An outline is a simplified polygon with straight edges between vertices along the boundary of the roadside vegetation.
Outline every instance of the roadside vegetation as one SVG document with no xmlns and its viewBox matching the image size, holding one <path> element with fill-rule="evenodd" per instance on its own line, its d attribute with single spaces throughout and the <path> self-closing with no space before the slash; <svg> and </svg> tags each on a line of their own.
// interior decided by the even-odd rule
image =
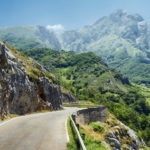
<svg viewBox="0 0 150 150">
<path fill-rule="evenodd" d="M 109 150 L 114 149 L 117 147 L 115 142 L 110 140 L 110 142 L 108 139 L 113 137 L 113 139 L 114 139 L 120 143 L 119 146 L 121 150 L 129 150 L 133 145 L 133 143 L 136 143 L 135 139 L 131 137 L 128 131 L 129 129 L 124 126 L 120 121 L 116 119 L 116 117 L 111 114 L 109 114 L 108 118 L 104 121 L 106 122 L 91 122 L 91 123 L 87 125 L 83 124 L 80 124 L 80 133 L 83 139 L 86 146 L 87 150 Z M 149 148 L 142 145 L 140 145 L 139 148 L 141 150 L 148 150 Z"/>
<path fill-rule="evenodd" d="M 84 142 L 86 146 L 87 150 L 111 150 L 109 148 L 105 146 L 106 145 L 101 142 L 101 141 L 94 139 L 93 140 L 93 136 L 92 138 L 89 134 L 85 133 L 87 132 L 83 130 L 85 129 L 81 129 L 80 131 L 83 138 L 84 136 L 83 140 L 84 138 Z"/>
<path fill-rule="evenodd" d="M 58 51 L 46 48 L 33 48 L 35 49 L 26 50 L 25 54 L 32 57 L 44 65 L 45 68 L 56 75 L 57 80 L 61 86 L 69 91 L 81 101 L 86 102 L 86 101 L 90 102 L 95 105 L 103 105 L 107 107 L 111 113 L 115 115 L 118 119 L 128 126 L 133 129 L 138 133 L 139 137 L 142 137 L 149 146 L 150 144 L 150 113 L 149 96 L 147 91 L 143 87 L 142 90 L 144 92 L 141 92 L 141 87 L 134 84 L 130 83 L 126 77 L 112 69 L 108 67 L 102 59 L 98 56 L 91 52 L 76 54 L 74 52 Z"/>
<path fill-rule="evenodd" d="M 65 107 L 73 107 L 86 108 L 98 107 L 100 105 L 97 105 L 89 101 L 79 101 L 75 102 L 64 102 L 63 105 Z"/>
<path fill-rule="evenodd" d="M 12 118 L 19 117 L 19 115 L 15 114 L 11 114 L 7 116 L 6 116 L 0 120 L 3 120 L 1 121 L 7 120 Z"/>
<path fill-rule="evenodd" d="M 84 143 L 87 149 L 88 150 L 110 150 L 106 148 L 108 147 L 103 146 L 105 145 L 101 143 L 101 141 L 95 139 L 94 140 L 92 136 L 88 136 L 90 135 L 85 132 L 87 131 L 83 129 L 85 128 L 79 128 L 79 130 L 83 140 L 84 140 Z M 78 138 L 74 129 L 71 124 L 71 122 L 70 118 L 68 118 L 67 123 L 67 127 L 70 140 L 68 144 L 67 145 L 68 150 L 83 150 L 80 147 L 80 145 L 78 139 Z"/>
<path fill-rule="evenodd" d="M 69 138 L 69 143 L 67 143 L 67 150 L 80 150 L 80 148 L 78 138 L 76 134 L 74 129 L 73 128 L 71 124 L 71 120 L 69 117 L 67 121 L 67 126 Z"/>
</svg>

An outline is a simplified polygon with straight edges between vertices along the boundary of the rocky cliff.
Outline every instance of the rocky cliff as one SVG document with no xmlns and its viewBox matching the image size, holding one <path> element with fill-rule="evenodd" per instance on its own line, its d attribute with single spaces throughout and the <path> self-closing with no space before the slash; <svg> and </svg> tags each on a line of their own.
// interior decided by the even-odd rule
<svg viewBox="0 0 150 150">
<path fill-rule="evenodd" d="M 62 97 L 63 102 L 76 102 L 78 99 L 74 96 L 68 93 L 64 93 L 63 92 Z"/>
<path fill-rule="evenodd" d="M 55 85 L 54 84 L 55 81 L 54 76 L 49 73 L 40 65 L 31 59 L 17 52 L 12 48 L 1 42 L 0 43 L 0 118 L 4 118 L 6 116 L 10 114 L 23 114 L 36 111 L 38 110 L 47 109 L 52 109 L 56 110 L 61 108 L 62 100 L 62 96 L 61 91 L 59 86 Z"/>
</svg>

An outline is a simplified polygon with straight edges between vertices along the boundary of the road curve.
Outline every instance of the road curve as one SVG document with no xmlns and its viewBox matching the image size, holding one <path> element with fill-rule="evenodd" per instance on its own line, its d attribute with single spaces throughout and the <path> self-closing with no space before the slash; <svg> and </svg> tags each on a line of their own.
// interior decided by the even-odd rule
<svg viewBox="0 0 150 150">
<path fill-rule="evenodd" d="M 65 108 L 65 110 L 37 114 L 20 117 L 15 118 L 5 123 L 0 124 L 0 150 L 65 150 L 68 148 L 66 147 L 67 139 L 66 129 L 65 125 L 67 117 L 72 113 L 77 110 L 80 110 L 77 108 Z"/>
</svg>

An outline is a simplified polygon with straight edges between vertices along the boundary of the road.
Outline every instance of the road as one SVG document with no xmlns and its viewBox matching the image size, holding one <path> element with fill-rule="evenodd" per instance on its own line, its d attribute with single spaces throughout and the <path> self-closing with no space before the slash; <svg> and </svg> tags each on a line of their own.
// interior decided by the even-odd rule
<svg viewBox="0 0 150 150">
<path fill-rule="evenodd" d="M 80 109 L 76 108 L 65 108 L 65 110 L 37 114 L 29 115 L 24 116 L 15 118 L 4 123 L 0 124 L 0 150 L 65 150 L 68 148 L 66 147 L 67 139 L 66 126 L 65 126 L 67 118 L 71 113 Z"/>
</svg>

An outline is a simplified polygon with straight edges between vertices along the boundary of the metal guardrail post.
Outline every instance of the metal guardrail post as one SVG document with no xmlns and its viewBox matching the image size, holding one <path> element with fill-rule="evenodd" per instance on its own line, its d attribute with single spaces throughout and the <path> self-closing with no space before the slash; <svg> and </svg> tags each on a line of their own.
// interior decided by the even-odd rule
<svg viewBox="0 0 150 150">
<path fill-rule="evenodd" d="M 79 141 L 79 142 L 81 146 L 82 150 L 87 150 L 85 146 L 82 138 L 78 130 L 78 128 L 77 128 L 75 123 L 71 116 L 70 117 L 71 121 L 74 128 L 77 134 Z"/>
</svg>

